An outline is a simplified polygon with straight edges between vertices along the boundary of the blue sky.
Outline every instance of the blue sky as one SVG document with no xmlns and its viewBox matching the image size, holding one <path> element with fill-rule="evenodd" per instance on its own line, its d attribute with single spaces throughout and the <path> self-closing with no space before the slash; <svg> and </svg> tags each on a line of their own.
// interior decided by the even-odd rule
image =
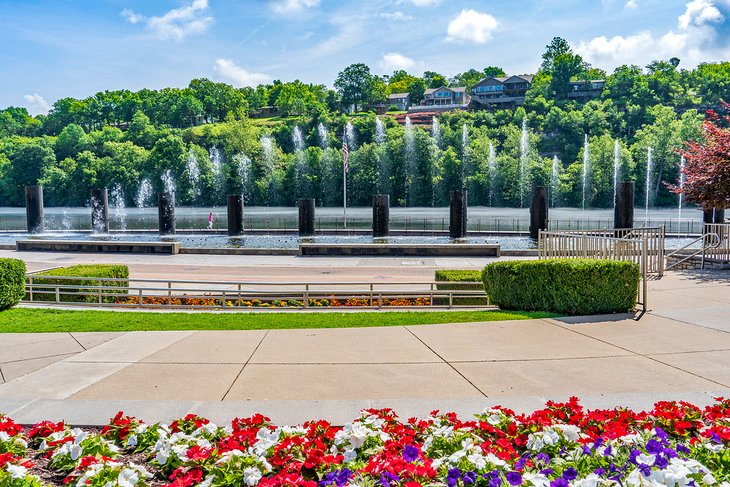
<svg viewBox="0 0 730 487">
<path fill-rule="evenodd" d="M 331 84 L 339 71 L 352 62 L 365 62 L 377 74 L 387 74 L 400 67 L 417 74 L 429 69 L 450 76 L 468 69 L 495 65 L 514 75 L 536 71 L 545 45 L 555 36 L 565 37 L 590 63 L 609 71 L 619 64 L 646 64 L 656 58 L 680 57 L 683 67 L 692 67 L 699 62 L 730 60 L 730 0 L 239 0 L 0 0 L 0 106 L 26 106 L 34 113 L 44 112 L 55 100 L 67 96 L 82 98 L 106 89 L 184 87 L 192 78 L 205 77 L 239 86 L 252 85 L 277 79 Z"/>
</svg>

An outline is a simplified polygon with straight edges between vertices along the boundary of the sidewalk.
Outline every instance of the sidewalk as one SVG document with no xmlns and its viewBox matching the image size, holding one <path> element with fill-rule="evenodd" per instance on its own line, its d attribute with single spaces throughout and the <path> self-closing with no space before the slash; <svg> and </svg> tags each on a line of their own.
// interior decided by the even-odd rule
<svg viewBox="0 0 730 487">
<path fill-rule="evenodd" d="M 730 272 L 682 273 L 669 272 L 663 279 L 650 282 L 650 311 L 638 321 L 626 316 L 556 319 L 359 329 L 41 334 L 0 334 L 0 410 L 23 422 L 60 417 L 77 424 L 101 424 L 120 409 L 150 421 L 168 420 L 192 410 L 220 422 L 259 411 L 282 424 L 322 417 L 338 423 L 353 419 L 361 408 L 373 406 L 393 407 L 403 416 L 425 414 L 436 408 L 469 414 L 496 403 L 524 411 L 540 407 L 547 399 L 562 400 L 577 394 L 588 407 L 627 406 L 645 409 L 657 400 L 684 399 L 700 404 L 711 402 L 713 397 L 730 393 Z M 394 260 L 381 271 L 396 275 L 404 266 Z M 359 274 L 356 263 L 346 268 L 342 259 L 334 259 L 345 273 Z M 281 267 L 267 268 L 270 276 L 281 271 Z"/>
</svg>

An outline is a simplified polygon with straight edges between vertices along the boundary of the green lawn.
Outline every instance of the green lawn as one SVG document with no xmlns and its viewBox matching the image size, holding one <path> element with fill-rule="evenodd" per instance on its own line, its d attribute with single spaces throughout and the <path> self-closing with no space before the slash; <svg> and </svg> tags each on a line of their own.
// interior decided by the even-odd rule
<svg viewBox="0 0 730 487">
<path fill-rule="evenodd" d="M 0 313 L 0 333 L 77 332 L 154 330 L 232 330 L 365 327 L 411 325 L 487 321 L 514 320 L 551 317 L 556 315 L 550 313 L 534 312 L 477 311 L 420 312 L 359 312 L 345 313 L 329 312 L 309 313 L 301 312 L 279 313 L 271 312 L 249 313 L 174 313 L 98 311 L 94 310 L 87 311 L 15 308 Z"/>
</svg>

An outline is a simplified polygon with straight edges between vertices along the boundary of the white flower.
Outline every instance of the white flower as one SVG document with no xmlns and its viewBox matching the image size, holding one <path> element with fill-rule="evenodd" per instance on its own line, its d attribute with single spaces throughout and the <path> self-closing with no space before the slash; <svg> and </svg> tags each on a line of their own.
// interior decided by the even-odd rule
<svg viewBox="0 0 730 487">
<path fill-rule="evenodd" d="M 134 487 L 140 479 L 138 472 L 130 468 L 125 468 L 118 474 L 117 482 L 120 487 Z"/>
<path fill-rule="evenodd" d="M 27 468 L 20 465 L 7 464 L 5 469 L 12 479 L 22 479 L 26 476 L 27 472 Z"/>
<path fill-rule="evenodd" d="M 199 483 L 197 487 L 210 487 L 210 486 L 215 478 L 215 476 L 213 475 L 209 475 L 200 483 Z"/>
<path fill-rule="evenodd" d="M 527 472 L 523 474 L 523 480 L 529 482 L 531 486 L 538 487 L 549 487 L 550 481 L 545 475 L 536 473 Z"/>
<path fill-rule="evenodd" d="M 636 461 L 640 464 L 643 464 L 651 466 L 654 465 L 655 460 L 655 456 L 651 454 L 644 454 L 642 453 L 636 457 Z"/>
<path fill-rule="evenodd" d="M 160 465 L 164 465 L 166 464 L 168 460 L 170 455 L 170 451 L 168 449 L 162 448 L 157 452 L 155 459 Z"/>
<path fill-rule="evenodd" d="M 708 472 L 704 475 L 702 480 L 703 484 L 708 485 L 712 485 L 716 483 L 716 480 L 712 474 Z"/>
<path fill-rule="evenodd" d="M 10 438 L 9 434 L 4 431 L 0 431 L 0 442 L 4 443 L 9 441 L 10 439 Z"/>
<path fill-rule="evenodd" d="M 573 487 L 597 487 L 602 481 L 601 477 L 594 473 L 590 473 L 586 478 L 582 479 L 577 479 L 572 482 Z"/>
<path fill-rule="evenodd" d="M 133 435 L 128 436 L 126 443 L 126 447 L 133 447 L 137 446 L 138 442 L 138 439 L 136 434 L 131 434 Z"/>
<path fill-rule="evenodd" d="M 343 452 L 343 461 L 346 463 L 352 461 L 356 458 L 357 454 L 357 452 L 353 449 L 348 449 Z"/>
<path fill-rule="evenodd" d="M 262 477 L 261 471 L 256 467 L 249 467 L 244 470 L 244 483 L 249 487 L 257 485 L 259 481 Z"/>
</svg>

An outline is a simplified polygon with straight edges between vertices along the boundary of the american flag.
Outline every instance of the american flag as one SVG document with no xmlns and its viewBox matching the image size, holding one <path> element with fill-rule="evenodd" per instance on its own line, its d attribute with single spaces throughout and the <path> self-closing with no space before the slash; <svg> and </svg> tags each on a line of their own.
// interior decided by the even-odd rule
<svg viewBox="0 0 730 487">
<path fill-rule="evenodd" d="M 344 160 L 344 172 L 348 172 L 349 151 L 348 148 L 346 141 L 343 141 L 342 150 L 343 148 Z"/>
</svg>

